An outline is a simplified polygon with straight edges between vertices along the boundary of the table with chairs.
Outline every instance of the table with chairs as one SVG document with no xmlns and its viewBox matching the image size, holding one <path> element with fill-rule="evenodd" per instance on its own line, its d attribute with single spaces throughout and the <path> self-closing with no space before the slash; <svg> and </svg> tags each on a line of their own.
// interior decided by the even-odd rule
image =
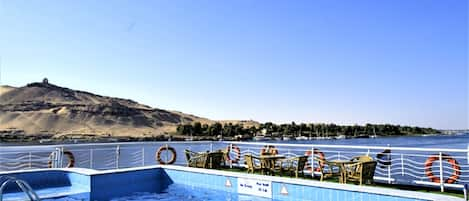
<svg viewBox="0 0 469 201">
<path fill-rule="evenodd" d="M 282 176 L 286 175 L 297 178 L 306 176 L 304 172 L 307 166 L 308 160 L 312 160 L 316 164 L 314 168 L 310 168 L 311 171 L 320 173 L 320 181 L 330 178 L 337 178 L 339 183 L 357 182 L 359 185 L 368 184 L 373 184 L 373 178 L 377 163 L 374 159 L 366 155 L 353 157 L 349 160 L 327 160 L 323 153 L 315 150 L 313 154 L 306 154 L 302 156 L 287 157 L 281 154 L 272 146 L 266 146 L 262 150 L 259 155 L 249 154 L 244 154 L 245 165 L 247 173 L 254 173 L 259 172 L 260 174 L 273 176 L 278 175 Z M 225 150 L 220 150 L 212 152 L 193 152 L 189 150 L 185 150 L 187 166 L 192 167 L 215 169 L 223 168 L 227 161 L 231 162 L 229 156 L 229 151 Z"/>
<path fill-rule="evenodd" d="M 265 174 L 274 176 L 276 172 L 280 172 L 281 175 L 283 171 L 283 169 L 284 171 L 281 159 L 282 161 L 286 157 L 282 155 L 263 155 L 257 156 L 250 154 L 248 154 L 244 155 L 247 167 L 247 172 L 249 173 L 253 173 L 256 171 L 260 171 L 261 174 Z"/>
<path fill-rule="evenodd" d="M 321 174 L 320 181 L 332 177 L 338 177 L 339 183 L 356 182 L 360 185 L 365 184 L 373 184 L 373 178 L 377 163 L 371 157 L 367 156 L 358 156 L 353 158 L 350 160 L 327 160 L 323 158 L 315 157 L 315 160 L 319 160 L 318 161 L 319 170 Z"/>
<path fill-rule="evenodd" d="M 321 174 L 320 181 L 322 181 L 325 179 L 333 177 L 338 177 L 339 179 L 339 183 L 346 183 L 346 165 L 355 163 L 347 160 L 333 160 L 329 161 L 322 159 L 318 158 L 319 164 L 319 169 Z"/>
<path fill-rule="evenodd" d="M 297 178 L 300 176 L 304 177 L 304 171 L 306 163 L 308 158 L 307 156 L 303 156 L 287 158 L 283 155 L 268 155 L 256 156 L 249 154 L 244 155 L 247 167 L 247 173 L 253 173 L 258 171 L 262 174 L 274 176 L 277 173 L 282 176 L 282 175 L 287 174 L 292 177 L 293 175 Z"/>
<path fill-rule="evenodd" d="M 253 173 L 259 170 L 261 174 L 276 176 L 274 175 L 277 173 L 282 176 L 282 175 L 287 174 L 292 177 L 294 175 L 297 179 L 299 175 L 300 176 L 304 177 L 304 170 L 309 156 L 304 156 L 292 157 L 288 158 L 284 155 L 278 154 L 278 150 L 272 146 L 267 146 L 263 149 L 262 149 L 259 156 L 251 155 L 253 154 L 246 154 L 245 159 L 247 167 L 247 173 Z"/>
</svg>

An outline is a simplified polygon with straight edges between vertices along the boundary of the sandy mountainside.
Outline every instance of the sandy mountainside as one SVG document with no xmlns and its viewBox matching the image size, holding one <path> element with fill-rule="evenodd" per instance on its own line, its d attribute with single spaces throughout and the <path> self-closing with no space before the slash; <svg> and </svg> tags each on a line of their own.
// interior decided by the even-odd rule
<svg viewBox="0 0 469 201">
<path fill-rule="evenodd" d="M 14 87 L 8 86 L 4 85 L 6 86 L 0 86 L 0 95 L 2 95 L 2 94 L 10 91 L 16 88 Z"/>
<path fill-rule="evenodd" d="M 168 132 L 173 132 L 178 124 L 199 121 L 203 123 L 211 123 L 212 121 L 207 119 L 178 112 L 164 110 L 150 107 L 131 100 L 125 99 L 102 96 L 87 92 L 74 90 L 50 84 L 47 80 L 41 83 L 31 83 L 26 86 L 17 88 L 6 86 L 0 86 L 0 132 L 6 133 L 6 131 L 19 131 L 29 134 L 52 134 L 56 137 L 66 135 L 87 134 L 107 136 L 134 136 L 134 137 L 159 135 Z"/>
</svg>

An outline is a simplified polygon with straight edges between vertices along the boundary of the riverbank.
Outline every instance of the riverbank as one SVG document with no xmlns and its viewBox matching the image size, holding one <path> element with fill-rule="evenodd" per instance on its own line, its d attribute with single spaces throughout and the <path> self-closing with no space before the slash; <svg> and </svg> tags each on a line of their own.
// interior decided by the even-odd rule
<svg viewBox="0 0 469 201">
<path fill-rule="evenodd" d="M 469 133 L 457 133 L 455 134 L 432 134 L 405 136 L 378 136 L 375 138 L 351 138 L 337 139 L 333 138 L 325 139 L 299 140 L 292 139 L 288 140 L 267 140 L 262 142 L 297 144 L 319 144 L 342 145 L 359 145 L 382 146 L 422 147 L 437 147 L 446 148 L 449 146 L 456 148 L 467 148 L 469 140 Z M 192 137 L 176 135 L 163 135 L 151 137 L 99 137 L 88 135 L 88 138 L 77 138 L 47 139 L 49 138 L 30 140 L 11 140 L 7 141 L 3 139 L 0 142 L 0 146 L 21 145 L 42 145 L 65 144 L 100 143 L 127 142 L 176 141 L 219 141 L 219 138 L 207 136 L 206 137 L 198 136 Z M 223 141 L 237 141 L 240 139 L 235 139 L 231 137 L 224 137 Z M 242 141 L 256 141 L 251 138 L 239 140 Z"/>
</svg>

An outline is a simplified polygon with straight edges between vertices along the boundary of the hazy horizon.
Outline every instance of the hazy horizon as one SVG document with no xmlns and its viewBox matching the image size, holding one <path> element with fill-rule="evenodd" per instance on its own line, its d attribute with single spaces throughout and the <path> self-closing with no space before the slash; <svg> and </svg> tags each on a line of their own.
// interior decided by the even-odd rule
<svg viewBox="0 0 469 201">
<path fill-rule="evenodd" d="M 395 124 L 446 129 L 469 129 L 468 2 L 463 0 L 439 1 L 435 0 L 421 1 L 396 0 L 390 1 L 349 1 L 329 0 L 284 2 L 280 1 L 173 1 L 139 2 L 128 1 L 104 2 L 85 1 L 75 2 L 49 1 L 45 2 L 0 0 L 0 51 L 1 85 L 23 86 L 31 82 L 39 82 L 46 76 L 52 84 L 108 96 L 132 99 L 140 103 L 163 109 L 179 111 L 215 120 L 250 120 L 279 123 L 333 123 L 342 125 L 365 124 Z"/>
</svg>

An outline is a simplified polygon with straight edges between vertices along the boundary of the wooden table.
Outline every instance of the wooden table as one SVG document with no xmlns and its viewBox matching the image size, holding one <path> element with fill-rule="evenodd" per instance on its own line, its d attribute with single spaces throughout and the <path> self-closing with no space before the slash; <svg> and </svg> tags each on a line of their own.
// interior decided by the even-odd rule
<svg viewBox="0 0 469 201">
<path fill-rule="evenodd" d="M 339 183 L 346 183 L 346 179 L 347 173 L 346 165 L 351 164 L 357 163 L 347 160 L 330 160 L 332 161 L 328 161 L 328 162 L 333 164 L 338 167 L 339 167 L 340 175 L 341 175 L 339 179 Z"/>
<path fill-rule="evenodd" d="M 262 170 L 261 171 L 266 174 L 269 173 L 270 175 L 274 175 L 275 165 L 278 160 L 284 159 L 287 158 L 283 155 L 262 155 L 260 156 L 256 156 L 257 159 L 260 160 Z"/>
</svg>

